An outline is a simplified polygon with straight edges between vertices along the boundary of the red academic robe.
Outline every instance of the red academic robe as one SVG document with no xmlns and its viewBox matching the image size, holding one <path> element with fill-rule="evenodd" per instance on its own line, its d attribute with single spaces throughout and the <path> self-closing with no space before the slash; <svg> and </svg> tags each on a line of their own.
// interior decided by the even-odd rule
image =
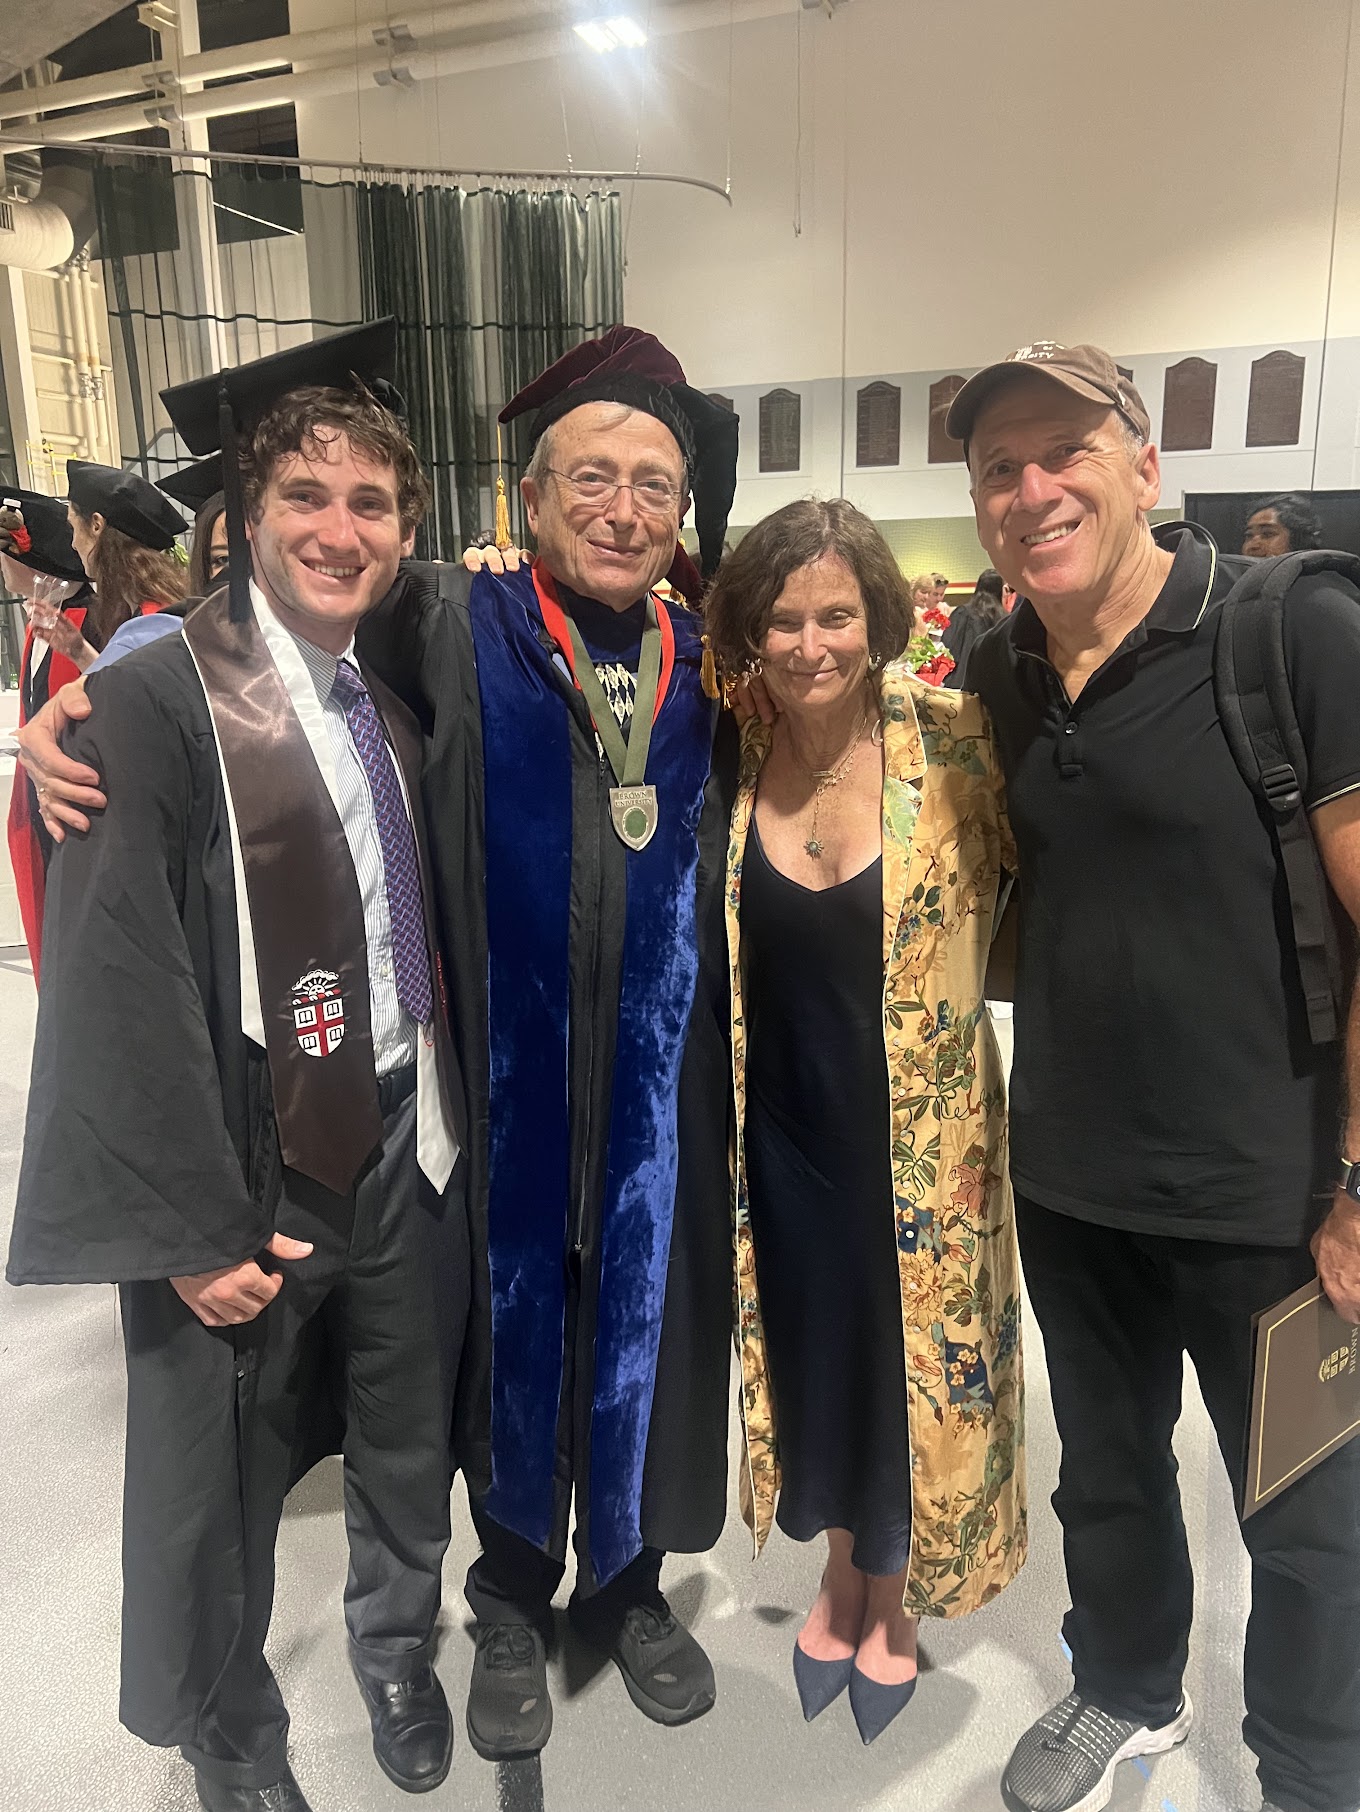
<svg viewBox="0 0 1360 1812">
<path fill-rule="evenodd" d="M 24 934 L 30 953 L 36 985 L 39 978 L 46 867 L 43 845 L 39 838 L 35 798 L 22 765 L 16 766 L 7 823 L 7 837 Z M 80 670 L 75 663 L 52 648 L 49 652 L 48 695 L 50 699 L 66 683 L 80 679 Z M 20 697 L 20 727 L 28 720 L 29 680 L 35 631 L 29 624 L 21 664 Z M 83 630 L 87 606 L 73 606 L 64 613 L 76 629 Z M 154 614 L 161 606 L 145 602 L 139 614 Z"/>
</svg>

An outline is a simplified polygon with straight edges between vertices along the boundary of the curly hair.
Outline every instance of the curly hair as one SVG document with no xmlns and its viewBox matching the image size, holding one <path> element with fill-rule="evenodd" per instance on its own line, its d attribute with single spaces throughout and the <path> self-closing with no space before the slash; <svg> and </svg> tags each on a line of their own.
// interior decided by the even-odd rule
<svg viewBox="0 0 1360 1812">
<path fill-rule="evenodd" d="M 178 604 L 187 596 L 187 568 L 170 553 L 150 548 L 107 522 L 97 538 L 85 565 L 97 593 L 87 615 L 84 633 L 91 645 L 101 650 L 118 627 L 139 613 L 145 603 L 163 607 Z M 87 523 L 89 518 L 77 511 Z"/>
<path fill-rule="evenodd" d="M 429 485 L 415 451 L 400 421 L 363 386 L 353 389 L 307 385 L 283 395 L 242 442 L 240 465 L 246 515 L 258 521 L 266 488 L 279 460 L 297 452 L 309 459 L 323 459 L 326 444 L 342 433 L 357 452 L 373 463 L 390 468 L 395 473 L 398 510 L 403 531 L 409 535 L 421 522 L 430 499 Z"/>
<path fill-rule="evenodd" d="M 715 652 L 729 670 L 738 670 L 759 657 L 774 607 L 792 574 L 835 553 L 853 573 L 864 599 L 870 655 L 882 661 L 898 658 L 910 639 L 915 619 L 914 605 L 895 558 L 872 521 L 848 501 L 804 499 L 773 512 L 748 532 L 723 562 L 704 602 L 704 614 Z"/>
</svg>

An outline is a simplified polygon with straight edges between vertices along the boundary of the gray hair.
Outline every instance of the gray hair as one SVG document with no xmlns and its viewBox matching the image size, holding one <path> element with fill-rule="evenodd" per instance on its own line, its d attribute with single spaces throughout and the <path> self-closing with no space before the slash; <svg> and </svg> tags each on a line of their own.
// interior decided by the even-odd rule
<svg viewBox="0 0 1360 1812">
<path fill-rule="evenodd" d="M 536 443 L 523 476 L 541 490 L 551 465 L 551 443 L 556 425 L 555 422 L 547 428 Z"/>
<path fill-rule="evenodd" d="M 552 467 L 552 446 L 557 428 L 566 417 L 562 416 L 548 426 L 536 443 L 523 475 L 541 490 Z M 619 402 L 613 405 L 620 411 L 616 421 L 608 425 L 620 425 L 637 411 L 631 403 Z M 688 492 L 691 480 L 689 463 L 680 447 L 682 469 L 681 484 L 682 495 Z"/>
</svg>

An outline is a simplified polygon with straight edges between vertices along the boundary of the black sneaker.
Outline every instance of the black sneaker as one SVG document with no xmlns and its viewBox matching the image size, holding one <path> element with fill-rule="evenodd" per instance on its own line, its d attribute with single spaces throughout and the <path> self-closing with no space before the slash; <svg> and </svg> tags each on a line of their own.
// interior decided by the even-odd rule
<svg viewBox="0 0 1360 1812">
<path fill-rule="evenodd" d="M 1112 1798 L 1115 1771 L 1122 1761 L 1167 1752 L 1186 1739 L 1194 1716 L 1188 1695 L 1175 1719 L 1159 1727 L 1151 1728 L 1112 1717 L 1071 1693 L 1035 1723 L 1020 1740 L 1008 1763 L 1002 1782 L 1003 1798 L 1017 1812 L 1097 1812 Z"/>
<path fill-rule="evenodd" d="M 617 1665 L 631 1699 L 647 1717 L 665 1726 L 679 1726 L 708 1712 L 716 1701 L 716 1685 L 711 1663 L 695 1637 L 676 1620 L 660 1592 L 653 1602 L 631 1606 L 612 1645 L 594 1640 L 591 1645 L 601 1647 Z M 593 1641 L 587 1622 L 577 1615 L 571 1620 L 587 1641 Z"/>
<path fill-rule="evenodd" d="M 493 1761 L 521 1759 L 537 1754 L 546 1745 L 552 1729 L 552 1707 L 547 1685 L 545 1644 L 537 1630 L 530 1625 L 510 1623 L 479 1623 L 467 1708 L 467 1730 L 472 1747 L 482 1758 Z"/>
</svg>

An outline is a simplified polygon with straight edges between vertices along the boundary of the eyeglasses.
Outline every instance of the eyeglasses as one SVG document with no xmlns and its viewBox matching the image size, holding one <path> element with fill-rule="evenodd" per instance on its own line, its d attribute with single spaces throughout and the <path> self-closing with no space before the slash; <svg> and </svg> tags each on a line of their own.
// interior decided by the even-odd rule
<svg viewBox="0 0 1360 1812">
<path fill-rule="evenodd" d="M 605 507 L 612 503 L 620 490 L 627 489 L 631 492 L 635 507 L 643 514 L 664 516 L 677 508 L 682 491 L 665 478 L 649 478 L 628 485 L 590 469 L 572 475 L 553 468 L 546 468 L 553 476 L 557 477 L 576 500 L 591 507 Z"/>
</svg>

